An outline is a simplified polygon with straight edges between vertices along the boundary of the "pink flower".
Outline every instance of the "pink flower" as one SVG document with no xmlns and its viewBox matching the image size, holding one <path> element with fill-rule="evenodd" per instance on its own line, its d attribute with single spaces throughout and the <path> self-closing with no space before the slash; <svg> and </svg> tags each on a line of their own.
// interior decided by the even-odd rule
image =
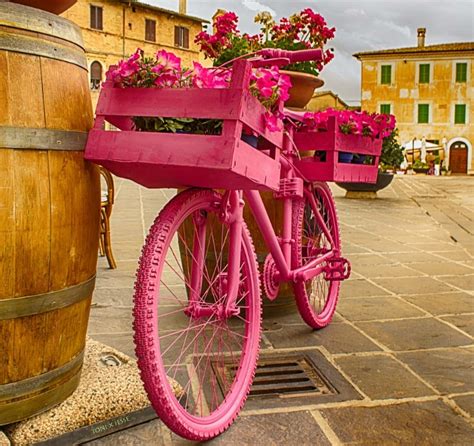
<svg viewBox="0 0 474 446">
<path fill-rule="evenodd" d="M 265 124 L 267 129 L 271 132 L 273 132 L 280 131 L 282 122 L 281 121 L 276 115 L 267 111 L 264 115 Z"/>
<path fill-rule="evenodd" d="M 174 54 L 165 50 L 161 50 L 156 53 L 156 58 L 158 66 L 161 66 L 163 71 L 167 71 L 172 70 L 181 71 L 181 59 Z"/>
</svg>

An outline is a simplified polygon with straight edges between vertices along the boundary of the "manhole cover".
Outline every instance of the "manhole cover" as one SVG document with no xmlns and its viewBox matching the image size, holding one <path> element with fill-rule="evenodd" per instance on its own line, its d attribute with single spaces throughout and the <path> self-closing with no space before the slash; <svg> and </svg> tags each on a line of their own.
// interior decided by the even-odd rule
<svg viewBox="0 0 474 446">
<path fill-rule="evenodd" d="M 285 405 L 314 404 L 359 399 L 363 398 L 329 361 L 322 354 L 318 349 L 290 353 L 278 351 L 262 352 L 258 364 L 253 384 L 251 388 L 245 409 L 250 409 L 274 407 L 281 407 Z M 235 375 L 235 367 L 229 363 L 214 362 L 213 369 L 221 388 L 224 388 L 223 383 L 232 381 Z"/>
</svg>

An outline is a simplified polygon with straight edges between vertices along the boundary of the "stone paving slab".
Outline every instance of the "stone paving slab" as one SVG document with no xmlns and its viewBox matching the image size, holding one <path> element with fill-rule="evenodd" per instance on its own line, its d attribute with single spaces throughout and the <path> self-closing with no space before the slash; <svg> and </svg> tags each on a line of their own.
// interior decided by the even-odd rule
<svg viewBox="0 0 474 446">
<path fill-rule="evenodd" d="M 470 349 L 457 349 L 452 348 L 446 349 L 400 353 L 396 354 L 399 359 L 405 363 L 416 373 L 440 392 L 447 394 L 452 393 L 457 393 L 470 392 L 474 391 L 474 376 L 473 372 L 474 358 L 474 350 Z"/>
<path fill-rule="evenodd" d="M 399 298 L 392 296 L 380 296 L 378 297 L 362 297 L 355 299 L 343 299 L 339 302 L 337 312 L 350 321 L 368 321 L 391 318 L 392 319 L 424 316 L 425 313 Z"/>
<path fill-rule="evenodd" d="M 424 445 L 428 446 L 439 445 L 471 445 L 473 432 L 472 428 L 463 418 L 458 416 L 452 409 L 441 401 L 431 401 L 427 402 L 413 402 L 402 404 L 373 407 L 353 407 L 323 410 L 322 414 L 327 419 L 329 424 L 340 440 L 342 444 L 373 445 Z"/>
<path fill-rule="evenodd" d="M 343 353 L 362 352 L 377 351 L 382 350 L 377 345 L 364 335 L 347 323 L 332 323 L 323 330 L 318 331 L 314 331 L 305 325 L 284 326 L 284 330 L 266 333 L 266 337 L 274 348 L 293 348 L 304 347 L 323 346 L 331 353 Z"/>
<path fill-rule="evenodd" d="M 419 397 L 433 395 L 434 393 L 432 389 L 426 385 L 398 361 L 391 356 L 378 354 L 369 356 L 361 355 L 342 357 L 337 358 L 336 362 L 341 368 L 352 380 L 365 395 L 374 400 L 400 398 Z"/>
<path fill-rule="evenodd" d="M 474 296 L 470 294 L 461 292 L 453 292 L 455 293 L 423 294 L 404 296 L 402 294 L 401 298 L 413 304 L 434 315 L 449 314 L 471 313 L 474 312 Z"/>
<path fill-rule="evenodd" d="M 468 345 L 472 344 L 472 338 L 433 318 L 424 318 L 397 320 L 387 321 L 381 322 L 377 321 L 371 322 L 357 322 L 356 325 L 367 334 L 389 348 L 394 351 L 399 351 L 447 347 Z"/>
</svg>

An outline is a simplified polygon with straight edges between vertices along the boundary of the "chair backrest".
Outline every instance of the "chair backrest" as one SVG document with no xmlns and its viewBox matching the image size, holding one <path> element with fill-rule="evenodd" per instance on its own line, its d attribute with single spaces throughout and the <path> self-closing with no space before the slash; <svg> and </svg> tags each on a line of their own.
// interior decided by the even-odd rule
<svg viewBox="0 0 474 446">
<path fill-rule="evenodd" d="M 102 166 L 99 166 L 101 176 L 103 177 L 106 183 L 107 187 L 107 198 L 108 204 L 113 204 L 114 202 L 114 181 L 111 173 L 106 169 Z"/>
</svg>

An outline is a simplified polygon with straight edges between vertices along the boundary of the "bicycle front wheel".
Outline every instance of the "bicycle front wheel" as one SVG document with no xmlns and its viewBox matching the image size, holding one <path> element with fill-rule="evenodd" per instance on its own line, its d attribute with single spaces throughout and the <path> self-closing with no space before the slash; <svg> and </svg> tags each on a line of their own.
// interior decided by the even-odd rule
<svg viewBox="0 0 474 446">
<path fill-rule="evenodd" d="M 258 357 L 261 321 L 261 307 L 256 257 L 250 236 L 244 223 L 242 234 L 239 286 L 236 302 L 237 309 L 232 316 L 223 316 L 222 308 L 226 300 L 230 229 L 219 217 L 222 196 L 210 190 L 189 189 L 177 195 L 162 210 L 152 226 L 142 253 L 135 288 L 134 324 L 136 351 L 145 389 L 156 412 L 172 431 L 190 440 L 202 441 L 216 436 L 229 427 L 243 405 L 251 385 Z M 194 297 L 190 306 L 190 295 Z"/>
<path fill-rule="evenodd" d="M 331 250 L 339 257 L 341 250 L 338 220 L 334 200 L 327 183 L 317 183 L 305 186 L 303 199 L 294 202 L 292 229 L 294 242 L 292 252 L 293 267 L 296 268 L 304 265 Z M 340 282 L 326 279 L 323 273 L 310 280 L 297 282 L 293 286 L 298 309 L 304 321 L 312 328 L 319 329 L 328 325 L 331 321 L 335 311 L 339 294 Z M 328 238 L 316 218 L 316 212 L 320 215 L 331 237 L 332 243 Z"/>
</svg>

